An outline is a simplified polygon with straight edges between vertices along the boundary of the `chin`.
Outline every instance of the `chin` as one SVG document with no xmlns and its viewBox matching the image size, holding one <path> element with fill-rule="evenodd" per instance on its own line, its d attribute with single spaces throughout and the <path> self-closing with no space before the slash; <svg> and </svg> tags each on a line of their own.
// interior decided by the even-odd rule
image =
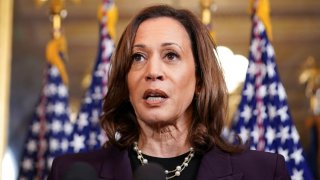
<svg viewBox="0 0 320 180">
<path fill-rule="evenodd" d="M 159 117 L 155 118 L 155 116 L 153 116 L 151 117 L 141 118 L 143 122 L 151 126 L 164 127 L 162 126 L 174 125 L 176 121 L 174 120 L 169 119 L 171 118 L 163 118 Z"/>
</svg>

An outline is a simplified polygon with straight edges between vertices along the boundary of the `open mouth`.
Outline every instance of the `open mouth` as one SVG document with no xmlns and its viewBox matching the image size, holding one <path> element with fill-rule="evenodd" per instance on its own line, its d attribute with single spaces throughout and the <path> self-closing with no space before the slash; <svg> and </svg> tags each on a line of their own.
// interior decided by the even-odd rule
<svg viewBox="0 0 320 180">
<path fill-rule="evenodd" d="M 147 100 L 148 102 L 152 102 L 156 103 L 161 102 L 168 98 L 168 96 L 164 91 L 157 89 L 149 89 L 144 92 L 143 99 Z"/>
</svg>

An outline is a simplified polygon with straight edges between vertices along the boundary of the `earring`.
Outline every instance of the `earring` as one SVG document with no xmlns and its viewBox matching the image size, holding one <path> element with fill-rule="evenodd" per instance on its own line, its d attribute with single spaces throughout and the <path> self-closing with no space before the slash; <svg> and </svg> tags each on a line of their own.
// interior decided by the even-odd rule
<svg viewBox="0 0 320 180">
<path fill-rule="evenodd" d="M 196 91 L 194 95 L 194 98 L 198 99 L 197 98 L 199 97 L 200 93 L 200 91 Z"/>
</svg>

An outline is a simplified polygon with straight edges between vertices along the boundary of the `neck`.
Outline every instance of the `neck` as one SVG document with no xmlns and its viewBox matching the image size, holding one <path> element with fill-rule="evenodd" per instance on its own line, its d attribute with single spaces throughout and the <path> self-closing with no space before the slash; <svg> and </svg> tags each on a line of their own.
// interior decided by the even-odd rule
<svg viewBox="0 0 320 180">
<path fill-rule="evenodd" d="M 187 121 L 181 121 L 173 125 L 172 124 L 163 126 L 157 126 L 157 128 L 152 127 L 148 126 L 141 126 L 141 132 L 138 143 L 139 148 L 144 154 L 152 156 L 159 157 L 168 158 L 177 156 L 188 152 L 191 146 L 188 140 L 188 135 L 191 119 Z"/>
</svg>

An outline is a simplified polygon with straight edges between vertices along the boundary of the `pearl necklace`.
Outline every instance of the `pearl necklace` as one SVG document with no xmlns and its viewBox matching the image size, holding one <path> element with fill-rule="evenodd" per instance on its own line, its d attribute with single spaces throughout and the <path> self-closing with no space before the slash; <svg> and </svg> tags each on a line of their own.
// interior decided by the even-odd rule
<svg viewBox="0 0 320 180">
<path fill-rule="evenodd" d="M 191 159 L 193 158 L 194 154 L 194 148 L 191 147 L 189 150 L 189 153 L 187 157 L 186 156 L 182 164 L 177 166 L 176 167 L 174 170 L 166 170 L 164 171 L 166 175 L 166 179 L 170 179 L 176 177 L 176 176 L 180 176 L 182 171 L 187 167 Z M 133 148 L 135 152 L 136 150 L 138 161 L 139 159 L 142 165 L 148 164 L 148 160 L 143 157 L 142 152 L 138 147 L 138 143 L 136 142 L 134 142 L 134 146 Z"/>
</svg>

